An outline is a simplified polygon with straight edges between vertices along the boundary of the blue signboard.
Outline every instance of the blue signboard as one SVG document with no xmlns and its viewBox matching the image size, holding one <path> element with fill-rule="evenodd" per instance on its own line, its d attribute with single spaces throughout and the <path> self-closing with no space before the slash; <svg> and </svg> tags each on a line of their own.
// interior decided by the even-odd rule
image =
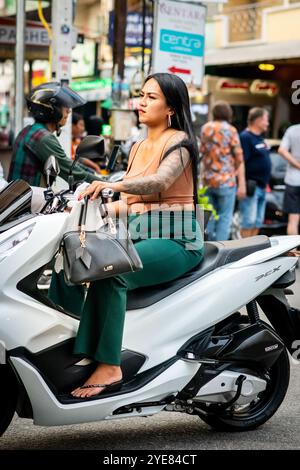
<svg viewBox="0 0 300 470">
<path fill-rule="evenodd" d="M 162 51 L 175 53 L 194 56 L 203 57 L 204 53 L 204 36 L 196 34 L 192 34 L 185 32 L 181 32 L 172 30 L 162 29 L 160 32 L 160 50 Z"/>
<path fill-rule="evenodd" d="M 125 45 L 127 47 L 142 47 L 143 39 L 143 17 L 141 13 L 131 12 L 127 14 L 126 28 Z M 152 17 L 147 15 L 145 18 L 145 47 L 151 48 L 152 44 Z M 110 45 L 113 45 L 114 37 L 114 13 L 112 10 L 109 14 L 109 32 L 108 41 Z"/>
</svg>

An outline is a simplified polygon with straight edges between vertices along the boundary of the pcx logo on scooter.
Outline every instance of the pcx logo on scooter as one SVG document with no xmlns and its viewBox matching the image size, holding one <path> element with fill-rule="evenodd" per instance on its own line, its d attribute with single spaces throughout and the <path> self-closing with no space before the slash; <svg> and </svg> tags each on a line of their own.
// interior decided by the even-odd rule
<svg viewBox="0 0 300 470">
<path fill-rule="evenodd" d="M 281 265 L 280 265 L 276 267 L 271 270 L 270 270 L 265 273 L 260 275 L 255 278 L 256 282 L 261 279 L 270 275 L 277 271 L 279 271 L 281 267 Z"/>
</svg>

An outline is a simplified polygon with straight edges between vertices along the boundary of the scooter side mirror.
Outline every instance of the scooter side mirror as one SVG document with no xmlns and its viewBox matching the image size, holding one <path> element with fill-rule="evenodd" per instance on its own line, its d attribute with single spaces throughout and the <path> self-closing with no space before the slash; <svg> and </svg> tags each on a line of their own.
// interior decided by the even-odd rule
<svg viewBox="0 0 300 470">
<path fill-rule="evenodd" d="M 105 143 L 104 138 L 99 136 L 89 135 L 84 138 L 78 146 L 76 150 L 75 157 L 75 162 L 80 158 L 88 158 L 92 160 L 99 160 L 104 155 L 105 151 Z"/>
<path fill-rule="evenodd" d="M 47 188 L 48 187 L 49 188 L 55 180 L 59 173 L 60 173 L 60 169 L 59 164 L 55 156 L 51 155 L 52 156 L 49 156 L 44 165 L 44 173 L 46 177 Z"/>
<path fill-rule="evenodd" d="M 97 160 L 101 159 L 104 155 L 105 151 L 105 142 L 103 137 L 92 135 L 88 135 L 81 141 L 76 150 L 75 157 L 70 169 L 68 178 L 69 188 L 70 192 L 74 190 L 74 178 L 72 173 L 74 166 L 79 159 L 83 158 L 87 158 L 93 160 Z"/>
<path fill-rule="evenodd" d="M 110 172 L 114 171 L 117 161 L 118 153 L 119 155 L 120 145 L 115 145 L 113 148 L 111 153 L 109 157 L 108 158 L 106 165 L 106 169 Z"/>
</svg>

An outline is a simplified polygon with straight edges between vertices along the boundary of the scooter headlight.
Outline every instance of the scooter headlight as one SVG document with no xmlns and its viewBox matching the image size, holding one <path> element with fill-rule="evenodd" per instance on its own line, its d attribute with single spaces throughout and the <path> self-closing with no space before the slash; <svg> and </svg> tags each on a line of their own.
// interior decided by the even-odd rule
<svg viewBox="0 0 300 470">
<path fill-rule="evenodd" d="M 10 255 L 14 253 L 20 246 L 24 244 L 29 237 L 33 229 L 35 224 L 31 224 L 31 225 L 5 239 L 4 241 L 0 242 L 0 262 L 5 258 Z"/>
</svg>

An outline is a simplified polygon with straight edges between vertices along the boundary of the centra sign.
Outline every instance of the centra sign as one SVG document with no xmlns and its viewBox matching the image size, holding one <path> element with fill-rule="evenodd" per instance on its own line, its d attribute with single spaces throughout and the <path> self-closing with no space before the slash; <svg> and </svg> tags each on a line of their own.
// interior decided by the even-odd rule
<svg viewBox="0 0 300 470">
<path fill-rule="evenodd" d="M 160 33 L 160 50 L 163 51 L 176 53 L 202 57 L 204 53 L 204 36 L 200 35 L 178 32 L 178 31 L 162 29 Z"/>
<path fill-rule="evenodd" d="M 154 13 L 154 26 L 153 71 L 160 72 L 174 73 L 179 76 L 188 84 L 192 84 L 196 86 L 201 86 L 204 70 L 205 19 L 206 9 L 201 3 L 191 3 L 189 0 L 180 2 L 173 0 L 157 0 L 154 4 L 155 8 Z"/>
</svg>

